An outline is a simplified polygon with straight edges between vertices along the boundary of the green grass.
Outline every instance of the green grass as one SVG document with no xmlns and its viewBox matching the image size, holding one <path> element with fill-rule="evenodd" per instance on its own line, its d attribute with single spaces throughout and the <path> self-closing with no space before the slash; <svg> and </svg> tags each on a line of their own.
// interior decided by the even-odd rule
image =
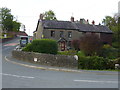
<svg viewBox="0 0 120 90">
<path fill-rule="evenodd" d="M 56 54 L 61 55 L 73 55 L 77 54 L 77 51 L 73 50 L 68 50 L 70 51 L 60 51 Z"/>
</svg>

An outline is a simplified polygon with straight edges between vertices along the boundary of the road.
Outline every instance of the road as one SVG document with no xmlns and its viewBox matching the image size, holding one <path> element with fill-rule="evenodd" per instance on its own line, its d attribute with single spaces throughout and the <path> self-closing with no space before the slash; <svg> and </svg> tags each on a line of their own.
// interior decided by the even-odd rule
<svg viewBox="0 0 120 90">
<path fill-rule="evenodd" d="M 16 46 L 19 41 L 17 40 L 19 39 L 15 39 L 6 43 L 3 43 L 2 48 L 2 73 L 1 72 L 0 74 L 2 74 L 2 86 L 4 88 L 118 88 L 118 72 L 112 71 L 87 71 L 81 70 L 81 72 L 69 72 L 57 71 L 45 70 L 30 68 L 22 66 L 15 64 L 12 63 L 5 60 L 5 56 L 11 56 L 11 52 Z"/>
</svg>

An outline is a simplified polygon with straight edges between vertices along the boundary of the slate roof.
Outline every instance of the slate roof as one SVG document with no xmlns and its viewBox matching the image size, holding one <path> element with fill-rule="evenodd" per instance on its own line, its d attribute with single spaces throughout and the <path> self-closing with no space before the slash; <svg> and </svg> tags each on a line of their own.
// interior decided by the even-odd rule
<svg viewBox="0 0 120 90">
<path fill-rule="evenodd" d="M 108 33 L 113 33 L 107 26 L 99 25 L 94 25 L 86 24 L 82 24 L 74 22 L 68 21 L 64 21 L 50 20 L 44 20 L 42 21 L 43 25 L 43 28 L 46 29 L 59 29 L 72 30 L 76 30 L 82 32 L 93 32 Z"/>
<path fill-rule="evenodd" d="M 75 26 L 69 21 L 63 21 L 49 20 L 43 20 L 43 27 L 46 29 L 61 29 L 72 30 L 76 30 L 77 29 L 76 26 Z"/>
</svg>

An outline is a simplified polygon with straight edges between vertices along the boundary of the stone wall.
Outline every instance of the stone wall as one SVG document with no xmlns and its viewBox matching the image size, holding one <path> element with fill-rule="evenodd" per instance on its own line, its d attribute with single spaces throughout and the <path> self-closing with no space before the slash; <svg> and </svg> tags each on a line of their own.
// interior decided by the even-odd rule
<svg viewBox="0 0 120 90">
<path fill-rule="evenodd" d="M 45 54 L 31 52 L 27 52 L 19 51 L 14 50 L 13 52 L 12 50 L 12 56 L 15 58 L 19 60 L 29 61 L 30 62 L 34 62 L 34 58 L 37 58 L 37 62 L 35 63 L 38 63 L 42 65 L 53 66 L 61 67 L 72 68 L 77 68 L 78 66 L 78 61 L 75 60 L 74 56 L 63 55 L 59 55 Z"/>
</svg>

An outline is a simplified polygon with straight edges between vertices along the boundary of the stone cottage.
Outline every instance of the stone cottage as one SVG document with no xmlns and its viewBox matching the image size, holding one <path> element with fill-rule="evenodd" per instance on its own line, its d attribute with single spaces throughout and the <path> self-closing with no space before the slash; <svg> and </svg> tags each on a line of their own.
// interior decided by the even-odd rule
<svg viewBox="0 0 120 90">
<path fill-rule="evenodd" d="M 95 22 L 93 21 L 91 26 L 88 22 L 88 19 L 86 22 L 84 19 L 80 19 L 80 21 L 74 21 L 74 17 L 71 17 L 71 21 L 65 21 L 49 20 L 44 20 L 42 19 L 42 15 L 40 15 L 40 19 L 38 21 L 36 31 L 33 32 L 34 36 L 34 39 L 38 39 L 47 38 L 57 40 L 59 45 L 59 49 L 63 51 L 66 50 L 71 47 L 71 41 L 74 40 L 78 39 L 82 36 L 86 34 L 97 34 L 102 41 L 107 44 L 111 44 L 112 40 L 112 32 L 108 27 L 101 25 L 95 25 Z"/>
</svg>

